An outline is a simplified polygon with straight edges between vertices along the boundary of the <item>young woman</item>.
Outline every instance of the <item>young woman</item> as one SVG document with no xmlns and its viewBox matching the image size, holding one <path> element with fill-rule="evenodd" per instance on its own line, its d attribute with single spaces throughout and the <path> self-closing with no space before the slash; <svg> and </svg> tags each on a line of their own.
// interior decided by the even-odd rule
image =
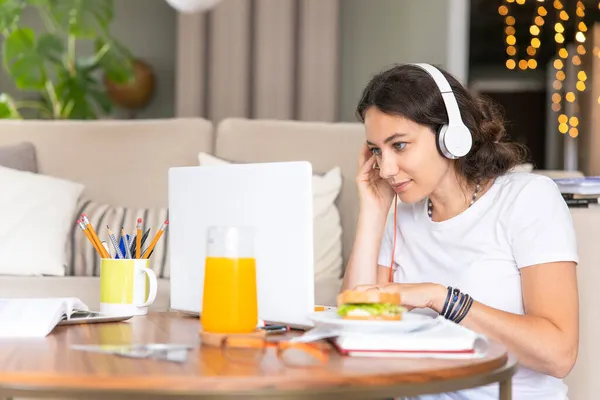
<svg viewBox="0 0 600 400">
<path fill-rule="evenodd" d="M 578 350 L 578 292 L 576 278 L 577 251 L 574 230 L 569 210 L 552 180 L 544 176 L 510 171 L 525 158 L 521 146 L 507 140 L 502 120 L 490 103 L 475 99 L 447 72 L 440 70 L 450 85 L 463 121 L 472 136 L 472 146 L 466 155 L 458 158 L 448 157 L 439 144 L 439 127 L 448 124 L 448 113 L 439 88 L 428 72 L 416 65 L 399 65 L 376 76 L 368 83 L 356 111 L 366 130 L 366 142 L 360 154 L 357 181 L 361 206 L 354 246 L 347 266 L 343 289 L 398 291 L 406 308 L 428 308 L 453 321 L 502 343 L 518 358 L 520 367 L 513 380 L 513 396 L 520 400 L 567 400 L 567 389 L 561 380 L 574 366 Z M 490 385 L 482 388 L 424 397 L 420 399 L 497 399 L 498 385 Z M 389 209 L 397 194 L 396 222 Z"/>
</svg>

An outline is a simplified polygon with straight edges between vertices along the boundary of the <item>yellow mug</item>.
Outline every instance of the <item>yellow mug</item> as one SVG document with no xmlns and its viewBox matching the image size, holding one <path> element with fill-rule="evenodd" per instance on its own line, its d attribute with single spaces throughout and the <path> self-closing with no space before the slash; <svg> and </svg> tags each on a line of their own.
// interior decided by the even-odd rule
<svg viewBox="0 0 600 400">
<path fill-rule="evenodd" d="M 102 259 L 100 266 L 100 312 L 112 315 L 143 315 L 147 314 L 149 306 L 154 302 L 156 297 L 158 284 L 156 275 L 149 267 L 150 263 L 150 259 Z"/>
</svg>

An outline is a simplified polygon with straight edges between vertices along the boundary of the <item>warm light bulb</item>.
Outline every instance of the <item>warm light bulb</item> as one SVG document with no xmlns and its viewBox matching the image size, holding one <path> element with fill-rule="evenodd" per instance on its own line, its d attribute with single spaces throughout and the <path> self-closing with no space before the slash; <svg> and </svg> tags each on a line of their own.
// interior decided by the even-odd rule
<svg viewBox="0 0 600 400">
<path fill-rule="evenodd" d="M 578 44 L 577 50 L 578 54 L 583 55 L 587 54 L 586 53 L 586 50 L 584 46 L 580 44 L 579 46 Z"/>
<path fill-rule="evenodd" d="M 575 94 L 573 92 L 569 92 L 565 95 L 565 99 L 569 102 L 574 102 L 575 100 Z"/>
<path fill-rule="evenodd" d="M 577 55 L 575 55 L 572 59 L 573 64 L 578 66 L 579 65 L 581 64 L 581 60 L 579 56 Z"/>
<path fill-rule="evenodd" d="M 540 31 L 539 27 L 537 25 L 534 25 L 530 26 L 530 33 L 535 36 L 539 35 Z"/>
<path fill-rule="evenodd" d="M 578 129 L 576 128 L 572 128 L 569 130 L 569 134 L 572 138 L 576 138 L 578 135 Z"/>
<path fill-rule="evenodd" d="M 567 21 L 569 18 L 569 16 L 567 12 L 563 10 L 564 11 L 561 11 L 559 15 L 560 19 L 561 19 L 565 21 Z"/>
<path fill-rule="evenodd" d="M 560 33 L 564 32 L 564 27 L 561 22 L 557 22 L 555 25 L 554 30 L 555 28 L 555 32 Z"/>
<path fill-rule="evenodd" d="M 536 16 L 534 20 L 534 23 L 539 26 L 543 26 L 545 22 L 543 18 L 540 16 Z"/>
<path fill-rule="evenodd" d="M 514 27 L 513 26 L 509 26 L 505 28 L 505 31 L 506 35 L 514 35 L 515 33 L 516 32 Z"/>
<path fill-rule="evenodd" d="M 506 40 L 507 44 L 512 45 L 514 45 L 516 42 L 516 37 L 514 35 L 510 35 L 506 37 Z"/>
<path fill-rule="evenodd" d="M 569 120 L 569 124 L 573 127 L 577 127 L 579 123 L 578 118 L 576 116 L 572 116 Z"/>
<path fill-rule="evenodd" d="M 553 103 L 551 107 L 554 112 L 559 112 L 561 108 L 560 104 Z"/>
<path fill-rule="evenodd" d="M 531 45 L 535 48 L 539 48 L 541 46 L 541 42 L 539 38 L 533 38 L 531 41 Z"/>
<path fill-rule="evenodd" d="M 515 69 L 516 65 L 516 63 L 514 59 L 510 59 L 506 61 L 506 67 L 509 69 Z"/>
<path fill-rule="evenodd" d="M 566 124 L 568 122 L 568 118 L 567 115 L 563 114 L 561 114 L 558 118 L 559 123 L 564 124 Z"/>
<path fill-rule="evenodd" d="M 560 103 L 561 99 L 562 99 L 561 95 L 558 93 L 554 93 L 552 96 L 552 102 L 555 103 Z"/>
<path fill-rule="evenodd" d="M 506 25 L 514 25 L 515 23 L 515 18 L 513 16 L 509 16 L 505 18 L 505 21 Z"/>
<path fill-rule="evenodd" d="M 528 63 L 528 67 L 531 69 L 535 69 L 537 66 L 537 61 L 534 59 L 530 59 L 526 62 Z"/>
<path fill-rule="evenodd" d="M 558 10 L 561 10 L 563 7 L 562 2 L 559 0 L 555 0 L 553 3 L 554 8 Z"/>
<path fill-rule="evenodd" d="M 567 130 L 569 129 L 567 124 L 559 124 L 559 129 L 558 127 L 559 131 L 563 134 L 565 134 L 569 131 Z"/>
<path fill-rule="evenodd" d="M 563 43 L 564 41 L 564 37 L 561 33 L 557 33 L 556 35 L 555 33 L 555 41 L 558 43 Z"/>
<path fill-rule="evenodd" d="M 553 83 L 553 88 L 556 90 L 561 90 L 562 88 L 562 83 L 560 81 L 556 80 Z"/>
<path fill-rule="evenodd" d="M 508 11 L 508 9 L 505 5 L 501 5 L 498 9 L 498 13 L 503 16 L 507 15 Z"/>
<path fill-rule="evenodd" d="M 506 50 L 507 54 L 511 56 L 514 56 L 516 53 L 516 48 L 513 46 L 508 46 Z"/>
<path fill-rule="evenodd" d="M 578 79 L 581 81 L 586 81 L 587 79 L 587 75 L 585 71 L 579 71 L 577 75 Z"/>
<path fill-rule="evenodd" d="M 566 77 L 565 72 L 563 71 L 558 71 L 556 74 L 556 78 L 561 81 L 563 81 Z"/>
<path fill-rule="evenodd" d="M 558 70 L 562 69 L 564 65 L 563 64 L 562 60 L 558 59 L 556 59 L 553 64 L 554 68 Z"/>
<path fill-rule="evenodd" d="M 568 56 L 568 50 L 564 48 L 561 48 L 559 51 L 559 56 L 562 58 L 567 58 Z"/>
<path fill-rule="evenodd" d="M 587 27 L 585 23 L 582 20 L 578 25 L 578 29 L 583 32 L 586 32 L 587 31 Z"/>
<path fill-rule="evenodd" d="M 578 81 L 576 84 L 576 86 L 577 90 L 581 91 L 585 91 L 586 87 L 585 83 L 582 81 Z"/>
<path fill-rule="evenodd" d="M 542 16 L 542 17 L 547 15 L 547 11 L 545 7 L 541 6 L 539 6 L 537 11 L 540 16 Z"/>
<path fill-rule="evenodd" d="M 582 32 L 577 32 L 575 37 L 578 42 L 583 43 L 585 42 L 586 38 L 584 33 Z"/>
<path fill-rule="evenodd" d="M 520 69 L 525 70 L 526 70 L 528 66 L 528 62 L 525 60 L 523 59 L 519 61 L 519 65 L 518 63 Z"/>
<path fill-rule="evenodd" d="M 536 49 L 534 47 L 530 46 L 528 46 L 526 51 L 528 55 L 533 56 L 536 54 Z"/>
</svg>

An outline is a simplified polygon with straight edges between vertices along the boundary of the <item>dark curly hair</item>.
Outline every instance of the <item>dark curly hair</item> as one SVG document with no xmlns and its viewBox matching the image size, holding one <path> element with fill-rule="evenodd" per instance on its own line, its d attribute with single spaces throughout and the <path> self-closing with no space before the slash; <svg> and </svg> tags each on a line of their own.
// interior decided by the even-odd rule
<svg viewBox="0 0 600 400">
<path fill-rule="evenodd" d="M 453 91 L 458 104 L 463 122 L 470 130 L 473 140 L 472 148 L 467 155 L 456 160 L 455 166 L 457 173 L 464 177 L 469 184 L 488 181 L 502 175 L 517 165 L 527 161 L 529 155 L 525 146 L 509 140 L 506 133 L 503 117 L 497 106 L 490 100 L 482 97 L 475 99 L 453 76 L 443 69 L 438 68 L 447 79 Z M 357 106 L 356 113 L 360 121 L 364 122 L 366 111 L 373 106 L 387 114 L 401 116 L 422 125 L 429 126 L 435 133 L 441 125 L 448 123 L 448 117 L 440 91 L 430 75 L 419 67 L 408 64 L 394 66 L 374 76 L 367 85 Z"/>
</svg>

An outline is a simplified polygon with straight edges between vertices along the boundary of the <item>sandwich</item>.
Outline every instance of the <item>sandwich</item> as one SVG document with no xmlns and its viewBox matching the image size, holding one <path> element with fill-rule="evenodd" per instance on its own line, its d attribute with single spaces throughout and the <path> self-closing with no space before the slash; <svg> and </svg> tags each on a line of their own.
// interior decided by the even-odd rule
<svg viewBox="0 0 600 400">
<path fill-rule="evenodd" d="M 338 307 L 337 312 L 342 319 L 355 320 L 381 320 L 398 321 L 402 319 L 402 313 L 407 310 L 401 306 L 401 297 L 399 293 L 393 293 L 374 290 L 365 291 L 347 290 L 338 295 L 337 300 Z"/>
</svg>

